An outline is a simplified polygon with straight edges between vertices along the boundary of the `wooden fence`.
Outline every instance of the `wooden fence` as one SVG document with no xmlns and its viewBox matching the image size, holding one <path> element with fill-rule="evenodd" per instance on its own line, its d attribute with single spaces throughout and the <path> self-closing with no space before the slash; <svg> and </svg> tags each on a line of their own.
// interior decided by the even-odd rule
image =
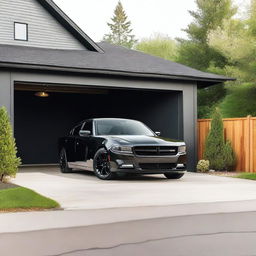
<svg viewBox="0 0 256 256">
<path fill-rule="evenodd" d="M 256 172 L 256 117 L 249 116 L 245 118 L 229 118 L 223 119 L 224 127 L 224 134 L 225 138 L 231 141 L 234 150 L 236 154 L 237 160 L 236 169 L 237 171 L 252 172 Z M 203 155 L 205 140 L 210 128 L 210 124 L 211 120 L 209 119 L 198 119 L 198 158 L 203 160 Z"/>
</svg>

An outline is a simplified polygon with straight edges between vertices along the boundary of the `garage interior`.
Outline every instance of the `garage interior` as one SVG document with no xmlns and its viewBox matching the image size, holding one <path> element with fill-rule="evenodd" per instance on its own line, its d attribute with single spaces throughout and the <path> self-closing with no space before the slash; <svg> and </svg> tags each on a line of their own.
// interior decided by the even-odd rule
<svg viewBox="0 0 256 256">
<path fill-rule="evenodd" d="M 58 138 L 67 135 L 71 129 L 79 122 L 85 119 L 92 118 L 110 117 L 135 119 L 143 122 L 153 130 L 161 132 L 161 136 L 179 140 L 183 140 L 183 111 L 182 92 L 176 91 L 145 90 L 139 89 L 104 88 L 98 87 L 80 86 L 52 85 L 16 83 L 14 97 L 14 132 L 18 150 L 18 154 L 21 158 L 24 165 L 37 164 L 53 164 L 58 163 Z M 47 92 L 50 97 L 39 97 L 35 95 L 38 92 Z"/>
</svg>

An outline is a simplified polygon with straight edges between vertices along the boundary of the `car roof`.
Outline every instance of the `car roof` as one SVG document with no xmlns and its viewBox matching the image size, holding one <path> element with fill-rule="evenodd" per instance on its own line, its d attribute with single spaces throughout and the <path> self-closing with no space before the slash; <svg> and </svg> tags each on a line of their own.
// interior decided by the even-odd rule
<svg viewBox="0 0 256 256">
<path fill-rule="evenodd" d="M 127 120 L 132 121 L 136 121 L 140 122 L 137 120 L 132 119 L 120 118 L 96 118 L 92 119 L 88 119 L 84 121 L 93 120 L 97 120 L 95 121 L 102 120 Z"/>
</svg>

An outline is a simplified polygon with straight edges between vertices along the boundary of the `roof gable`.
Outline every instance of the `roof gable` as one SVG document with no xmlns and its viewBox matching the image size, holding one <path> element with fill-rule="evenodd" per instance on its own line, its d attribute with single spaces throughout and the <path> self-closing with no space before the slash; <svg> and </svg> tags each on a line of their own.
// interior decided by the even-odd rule
<svg viewBox="0 0 256 256">
<path fill-rule="evenodd" d="M 52 0 L 36 0 L 61 24 L 82 44 L 88 49 L 92 51 L 96 51 L 102 53 L 104 52 L 102 48 L 98 45 L 81 29 L 55 4 Z"/>
<path fill-rule="evenodd" d="M 88 51 L 103 52 L 99 46 L 91 39 L 71 20 L 64 14 L 52 0 L 0 0 L 0 44 L 34 47 L 55 49 L 74 50 L 83 50 Z M 27 24 L 27 30 L 28 40 L 24 41 L 14 39 L 14 22 L 18 23 Z"/>
</svg>

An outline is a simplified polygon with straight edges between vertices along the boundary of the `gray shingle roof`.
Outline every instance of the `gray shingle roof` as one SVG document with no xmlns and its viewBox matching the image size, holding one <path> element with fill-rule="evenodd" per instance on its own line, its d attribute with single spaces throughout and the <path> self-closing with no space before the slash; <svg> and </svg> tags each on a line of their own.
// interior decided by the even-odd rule
<svg viewBox="0 0 256 256">
<path fill-rule="evenodd" d="M 42 48 L 16 46 L 4 45 L 0 45 L 0 66 L 5 67 L 13 67 L 33 69 L 37 69 L 54 70 L 87 73 L 92 73 L 112 75 L 118 75 L 154 78 L 152 77 L 180 80 L 190 80 L 197 81 L 202 85 L 206 86 L 216 83 L 235 79 L 209 73 L 202 72 L 183 65 L 146 54 L 141 52 L 128 49 L 119 46 L 115 46 L 107 43 L 99 43 L 99 46 L 105 51 L 102 53 L 91 51 L 46 49 Z"/>
</svg>

